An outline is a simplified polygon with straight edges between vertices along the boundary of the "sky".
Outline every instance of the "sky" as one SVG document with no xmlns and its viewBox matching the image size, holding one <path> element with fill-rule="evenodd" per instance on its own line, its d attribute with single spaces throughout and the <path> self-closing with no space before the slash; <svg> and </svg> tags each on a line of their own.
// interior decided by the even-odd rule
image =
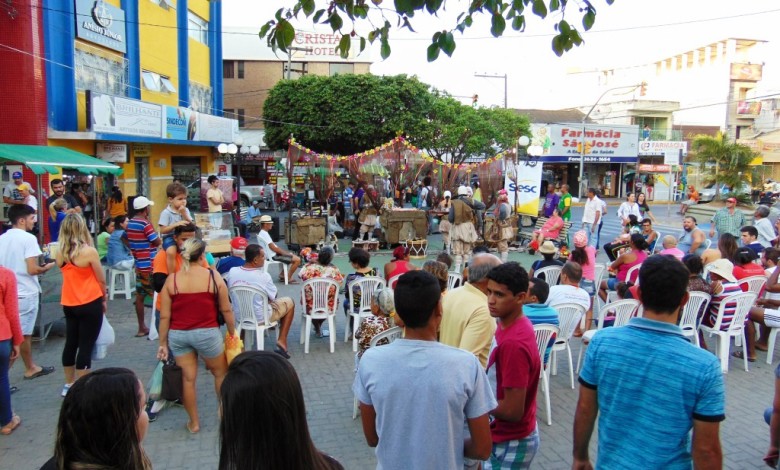
<svg viewBox="0 0 780 470">
<path fill-rule="evenodd" d="M 416 33 L 396 30 L 391 31 L 391 56 L 383 62 L 376 47 L 367 52 L 373 62 L 371 72 L 378 75 L 414 74 L 424 82 L 446 91 L 465 102 L 470 102 L 473 95 L 478 93 L 480 106 L 504 106 L 504 78 L 475 78 L 475 74 L 507 76 L 508 107 L 552 109 L 589 105 L 577 90 L 570 88 L 573 73 L 592 73 L 601 69 L 644 64 L 728 38 L 757 39 L 768 41 L 764 51 L 765 68 L 761 89 L 765 92 L 780 92 L 780 2 L 775 0 L 617 0 L 609 7 L 604 0 L 591 0 L 598 13 L 592 31 L 582 33 L 585 43 L 558 58 L 551 49 L 553 26 L 549 16 L 546 20 L 530 15 L 525 33 L 518 33 L 507 27 L 503 38 L 493 38 L 489 33 L 489 17 L 477 18 L 466 34 L 455 33 L 457 47 L 451 59 L 442 53 L 437 61 L 428 64 L 425 51 L 434 32 L 453 28 L 458 13 L 468 6 L 468 0 L 450 0 L 445 2 L 447 10 L 434 17 L 419 12 L 411 21 Z M 260 28 L 281 6 L 292 5 L 294 1 L 223 0 L 223 27 L 239 26 Z M 571 23 L 581 26 L 579 2 L 570 0 L 566 19 Z M 310 32 L 316 27 L 302 16 L 292 24 Z M 384 0 L 385 5 L 392 6 L 392 0 Z M 318 8 L 326 2 L 317 0 Z"/>
</svg>

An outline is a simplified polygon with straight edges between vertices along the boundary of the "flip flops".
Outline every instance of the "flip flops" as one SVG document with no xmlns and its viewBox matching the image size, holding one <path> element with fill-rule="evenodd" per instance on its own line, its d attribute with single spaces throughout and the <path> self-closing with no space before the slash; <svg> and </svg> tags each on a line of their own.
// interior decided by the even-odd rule
<svg viewBox="0 0 780 470">
<path fill-rule="evenodd" d="M 17 428 L 21 425 L 21 419 L 18 415 L 14 414 L 12 417 L 11 421 L 2 428 L 0 428 L 0 434 L 5 435 L 9 435 Z"/>
<path fill-rule="evenodd" d="M 52 366 L 42 366 L 41 370 L 30 376 L 24 376 L 23 379 L 26 380 L 30 380 L 47 375 L 51 374 L 56 369 Z"/>
<path fill-rule="evenodd" d="M 741 351 L 736 351 L 731 354 L 731 355 L 736 358 L 740 359 L 744 359 L 744 353 Z M 749 357 L 747 358 L 748 362 L 755 362 L 756 360 L 756 358 L 755 357 L 751 358 Z"/>
<path fill-rule="evenodd" d="M 274 349 L 274 352 L 278 354 L 287 359 L 290 359 L 291 357 L 286 349 L 283 348 L 277 343 Z"/>
</svg>

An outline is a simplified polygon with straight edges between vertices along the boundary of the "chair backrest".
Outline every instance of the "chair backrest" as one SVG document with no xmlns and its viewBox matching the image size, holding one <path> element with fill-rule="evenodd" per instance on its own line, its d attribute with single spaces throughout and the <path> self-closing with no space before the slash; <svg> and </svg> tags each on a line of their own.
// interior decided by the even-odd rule
<svg viewBox="0 0 780 470">
<path fill-rule="evenodd" d="M 558 313 L 559 321 L 559 335 L 557 336 L 557 340 L 569 340 L 573 334 L 576 328 L 579 324 L 586 310 L 582 305 L 571 303 L 566 303 L 564 304 L 560 304 L 553 307 Z"/>
<path fill-rule="evenodd" d="M 301 303 L 304 307 L 304 314 L 320 316 L 327 316 L 335 314 L 337 302 L 339 286 L 338 282 L 332 279 L 324 278 L 307 279 L 303 284 L 301 290 Z M 306 312 L 306 292 L 308 288 L 311 292 L 312 302 L 311 309 Z M 331 293 L 335 291 L 336 298 L 331 304 L 330 300 Z"/>
<path fill-rule="evenodd" d="M 382 332 L 376 335 L 371 339 L 370 343 L 370 347 L 375 347 L 380 340 L 386 340 L 390 343 L 397 339 L 401 338 L 403 334 L 404 328 L 396 326 Z"/>
<path fill-rule="evenodd" d="M 264 322 L 267 326 L 270 321 L 269 301 L 266 293 L 259 288 L 248 286 L 234 286 L 229 289 L 229 293 L 232 303 L 232 305 L 238 326 L 243 329 L 257 329 L 257 321 L 254 302 L 256 297 L 259 297 L 262 307 Z"/>
<path fill-rule="evenodd" d="M 705 250 L 710 248 L 711 244 L 712 244 L 712 240 L 708 239 L 705 239 L 705 242 L 703 243 L 704 247 Z"/>
<path fill-rule="evenodd" d="M 752 292 L 744 292 L 731 295 L 723 298 L 719 306 L 718 312 L 715 323 L 712 328 L 714 330 L 720 330 L 723 322 L 726 309 L 734 308 L 734 314 L 726 331 L 733 333 L 740 331 L 744 328 L 745 321 L 750 309 L 757 298 L 757 294 Z"/>
<path fill-rule="evenodd" d="M 604 320 L 611 310 L 614 312 L 615 319 L 614 324 L 615 327 L 622 326 L 629 322 L 627 321 L 634 316 L 639 306 L 640 302 L 635 299 L 621 299 L 607 304 L 600 310 L 597 329 L 603 329 Z"/>
<path fill-rule="evenodd" d="M 657 231 L 654 231 L 656 235 L 656 237 L 653 242 L 649 249 L 650 254 L 653 254 L 655 252 L 660 251 L 661 248 L 662 250 L 661 235 L 662 237 L 661 232 L 656 230 Z"/>
<path fill-rule="evenodd" d="M 563 266 L 548 266 L 539 269 L 534 272 L 534 276 L 541 279 L 540 275 L 544 273 L 544 279 L 549 286 L 553 286 L 558 285 L 558 283 L 562 267 Z"/>
<path fill-rule="evenodd" d="M 459 287 L 463 284 L 463 278 L 462 274 L 455 272 L 448 272 L 448 285 L 447 289 L 450 290 Z"/>
<path fill-rule="evenodd" d="M 557 338 L 560 333 L 559 328 L 551 324 L 538 324 L 533 326 L 540 359 L 543 369 L 544 367 L 544 358 L 545 352 L 554 334 Z"/>
<path fill-rule="evenodd" d="M 596 291 L 598 292 L 605 273 L 606 273 L 607 268 L 605 264 L 597 263 L 594 267 L 594 281 L 596 285 Z"/>
<path fill-rule="evenodd" d="M 641 267 L 641 263 L 629 268 L 629 269 L 626 274 L 625 282 L 632 282 L 635 284 L 633 285 L 638 285 L 639 281 L 638 272 Z M 633 282 L 632 280 L 633 277 Z"/>
<path fill-rule="evenodd" d="M 689 294 L 689 300 L 683 308 L 680 318 L 679 327 L 686 332 L 695 332 L 698 328 L 698 320 L 702 311 L 705 310 L 711 299 L 711 295 L 700 291 L 691 291 Z"/>
<path fill-rule="evenodd" d="M 381 278 L 373 276 L 367 276 L 353 280 L 347 287 L 347 294 L 349 301 L 349 305 L 352 306 L 352 312 L 362 314 L 367 314 L 371 313 L 371 309 L 372 297 L 375 290 L 380 289 L 384 286 L 385 281 Z M 359 307 L 355 308 L 355 297 L 356 293 L 360 295 Z"/>
<path fill-rule="evenodd" d="M 751 276 L 742 279 L 737 282 L 742 286 L 746 283 L 748 287 L 746 292 L 750 292 L 754 293 L 758 296 L 760 296 L 767 282 L 767 277 L 763 276 Z"/>
<path fill-rule="evenodd" d="M 257 242 L 263 250 L 265 257 L 265 263 L 270 263 L 268 262 L 274 263 L 274 262 L 278 263 L 278 261 L 273 261 L 273 258 L 276 254 L 268 246 L 262 239 L 259 235 L 259 231 L 256 236 Z"/>
<path fill-rule="evenodd" d="M 394 289 L 396 284 L 398 280 L 402 275 L 403 274 L 399 274 L 392 277 L 387 280 L 387 287 Z"/>
</svg>

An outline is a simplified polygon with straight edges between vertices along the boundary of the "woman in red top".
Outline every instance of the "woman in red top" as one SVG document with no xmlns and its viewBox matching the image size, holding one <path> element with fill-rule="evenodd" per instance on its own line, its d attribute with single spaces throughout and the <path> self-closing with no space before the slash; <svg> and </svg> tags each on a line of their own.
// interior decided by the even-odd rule
<svg viewBox="0 0 780 470">
<path fill-rule="evenodd" d="M 20 345 L 24 339 L 22 333 L 19 316 L 17 286 L 15 274 L 10 270 L 0 266 L 0 396 L 0 434 L 9 435 L 22 423 L 20 417 L 12 413 L 10 393 L 9 368 L 11 363 L 20 355 Z"/>
<path fill-rule="evenodd" d="M 392 260 L 384 265 L 384 269 L 385 279 L 388 281 L 394 277 L 413 270 L 416 270 L 420 269 L 409 261 L 409 255 L 410 251 L 408 247 L 398 246 L 393 250 L 392 255 L 393 256 Z M 391 288 L 396 287 L 392 285 Z"/>
<path fill-rule="evenodd" d="M 733 271 L 734 277 L 739 281 L 745 278 L 753 276 L 759 276 L 766 277 L 766 274 L 762 266 L 753 262 L 759 258 L 752 249 L 748 247 L 741 247 L 737 250 Z M 748 284 L 742 284 L 741 287 L 743 291 L 748 292 Z"/>
<path fill-rule="evenodd" d="M 92 353 L 103 323 L 103 316 L 106 311 L 106 282 L 99 255 L 93 244 L 84 219 L 80 214 L 68 214 L 62 222 L 60 229 L 59 246 L 56 257 L 56 264 L 61 270 L 63 278 L 61 296 L 61 302 L 66 320 L 66 339 L 62 355 L 62 360 L 65 382 L 61 395 L 65 396 L 75 380 L 90 372 Z"/>
<path fill-rule="evenodd" d="M 198 366 L 198 356 L 202 357 L 215 380 L 215 387 L 218 395 L 227 369 L 224 345 L 217 319 L 218 311 L 222 312 L 229 335 L 235 337 L 235 320 L 229 300 L 227 288 L 221 276 L 215 275 L 213 271 L 203 267 L 205 252 L 205 243 L 196 237 L 185 241 L 181 254 L 182 258 L 182 270 L 168 277 L 161 293 L 161 308 L 160 317 L 158 358 L 164 361 L 168 359 L 169 346 L 178 366 L 182 368 L 183 386 L 182 402 L 189 416 L 188 431 L 193 434 L 199 432 L 199 421 L 195 386 Z"/>
</svg>

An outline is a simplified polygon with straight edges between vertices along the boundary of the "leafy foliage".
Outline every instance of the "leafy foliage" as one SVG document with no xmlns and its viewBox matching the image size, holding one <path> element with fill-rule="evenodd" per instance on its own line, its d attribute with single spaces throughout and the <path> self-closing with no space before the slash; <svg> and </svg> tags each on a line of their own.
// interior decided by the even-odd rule
<svg viewBox="0 0 780 470">
<path fill-rule="evenodd" d="M 724 184 L 734 188 L 739 188 L 743 183 L 748 182 L 751 168 L 749 163 L 760 155 L 747 146 L 730 141 L 726 134 L 719 132 L 716 136 L 700 135 L 694 137 L 692 149 L 695 158 L 700 164 L 700 171 L 707 176 L 707 183 L 716 183 L 716 190 L 715 199 L 720 199 L 720 187 Z"/>
<path fill-rule="evenodd" d="M 291 45 L 295 36 L 295 28 L 292 23 L 302 15 L 320 24 L 329 25 L 334 32 L 343 34 L 341 40 L 336 48 L 343 58 L 347 58 L 351 47 L 350 37 L 360 37 L 360 53 L 364 50 L 367 42 L 380 41 L 380 55 L 385 60 L 391 53 L 389 38 L 392 28 L 414 31 L 411 21 L 416 13 L 435 15 L 444 8 L 444 0 L 394 0 L 393 6 L 386 6 L 385 0 L 298 0 L 291 8 L 279 8 L 274 17 L 262 26 L 259 36 L 266 39 L 271 47 L 286 52 Z M 450 56 L 455 52 L 456 44 L 453 32 L 457 31 L 461 33 L 472 26 L 475 15 L 490 15 L 490 32 L 495 37 L 503 36 L 508 22 L 513 30 L 521 32 L 525 29 L 528 13 L 543 19 L 556 12 L 560 12 L 560 19 L 554 20 L 553 25 L 556 32 L 551 45 L 556 55 L 560 56 L 573 47 L 581 45 L 583 40 L 579 30 L 565 19 L 569 0 L 470 0 L 464 2 L 467 7 L 458 15 L 456 23 L 452 29 L 435 32 L 427 49 L 427 57 L 429 61 L 437 60 L 441 51 Z M 596 10 L 591 1 L 584 0 L 575 5 L 577 15 L 581 17 L 582 31 L 591 30 L 596 18 Z M 370 31 L 364 36 L 356 31 L 365 25 Z M 604 0 L 610 6 L 615 0 Z"/>
</svg>

